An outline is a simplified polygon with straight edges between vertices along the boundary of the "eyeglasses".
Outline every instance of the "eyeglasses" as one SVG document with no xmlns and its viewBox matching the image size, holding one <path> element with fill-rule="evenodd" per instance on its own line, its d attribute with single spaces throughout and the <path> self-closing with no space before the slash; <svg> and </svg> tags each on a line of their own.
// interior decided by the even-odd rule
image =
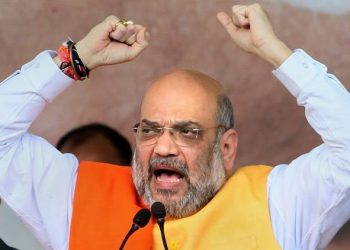
<svg viewBox="0 0 350 250">
<path fill-rule="evenodd" d="M 150 124 L 141 122 L 143 123 L 138 123 L 133 126 L 132 129 L 134 133 L 137 140 L 143 145 L 147 146 L 156 144 L 159 138 L 163 134 L 165 130 L 168 130 L 174 142 L 179 146 L 187 147 L 195 145 L 199 140 L 202 136 L 204 131 L 210 129 L 223 128 L 227 130 L 224 125 L 219 125 L 214 127 L 204 128 L 193 127 L 193 125 L 176 124 L 171 127 L 162 126 L 158 124 L 150 123 Z"/>
</svg>

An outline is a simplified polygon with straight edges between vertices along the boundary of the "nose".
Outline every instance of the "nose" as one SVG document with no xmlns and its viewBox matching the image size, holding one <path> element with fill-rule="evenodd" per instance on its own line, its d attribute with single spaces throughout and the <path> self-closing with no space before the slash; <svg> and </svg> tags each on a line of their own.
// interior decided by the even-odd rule
<svg viewBox="0 0 350 250">
<path fill-rule="evenodd" d="M 179 149 L 178 145 L 174 142 L 173 138 L 172 131 L 166 129 L 159 137 L 155 145 L 154 149 L 154 153 L 160 156 L 166 157 L 173 156 L 177 156 L 179 153 Z"/>
</svg>

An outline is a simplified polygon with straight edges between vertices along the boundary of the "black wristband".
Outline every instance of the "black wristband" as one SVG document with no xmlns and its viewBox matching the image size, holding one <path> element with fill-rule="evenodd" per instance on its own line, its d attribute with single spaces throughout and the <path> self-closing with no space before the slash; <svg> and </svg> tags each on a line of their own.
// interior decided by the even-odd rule
<svg viewBox="0 0 350 250">
<path fill-rule="evenodd" d="M 76 49 L 75 44 L 73 41 L 69 40 L 67 43 L 68 49 L 70 54 L 71 62 L 72 67 L 75 73 L 79 76 L 80 80 L 83 80 L 89 77 L 89 73 L 90 71 L 84 64 L 80 58 Z"/>
</svg>

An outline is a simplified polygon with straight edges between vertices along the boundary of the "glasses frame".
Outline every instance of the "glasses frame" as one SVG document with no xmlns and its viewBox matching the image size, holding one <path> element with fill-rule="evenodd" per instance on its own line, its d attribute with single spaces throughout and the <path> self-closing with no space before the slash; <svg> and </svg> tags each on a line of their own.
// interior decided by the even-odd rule
<svg viewBox="0 0 350 250">
<path fill-rule="evenodd" d="M 176 128 L 176 124 L 175 126 L 171 126 L 169 127 L 160 125 L 154 126 L 153 125 L 153 129 L 155 129 L 159 130 L 159 133 L 155 133 L 155 135 L 143 141 L 140 139 L 138 135 L 140 126 L 141 126 L 142 122 L 137 122 L 132 128 L 132 130 L 137 140 L 141 143 L 148 141 L 155 140 L 151 144 L 147 144 L 147 146 L 149 146 L 157 144 L 159 138 L 164 134 L 165 130 L 168 130 L 169 132 L 172 136 L 172 141 L 179 146 L 186 147 L 191 146 L 193 145 L 187 145 L 186 143 L 182 144 L 182 143 L 179 144 L 177 139 L 175 139 L 180 137 L 175 135 L 175 134 L 179 134 L 181 138 L 181 128 Z M 225 132 L 229 129 L 224 125 L 221 124 L 213 127 L 199 128 L 189 128 L 185 127 L 182 129 L 191 130 L 192 132 L 196 131 L 195 139 L 194 137 L 192 142 L 197 142 L 202 133 L 201 134 L 202 130 L 203 132 L 207 130 L 214 129 L 224 128 Z M 193 138 L 188 138 L 190 142 Z M 152 124 L 148 126 L 152 127 Z"/>
</svg>

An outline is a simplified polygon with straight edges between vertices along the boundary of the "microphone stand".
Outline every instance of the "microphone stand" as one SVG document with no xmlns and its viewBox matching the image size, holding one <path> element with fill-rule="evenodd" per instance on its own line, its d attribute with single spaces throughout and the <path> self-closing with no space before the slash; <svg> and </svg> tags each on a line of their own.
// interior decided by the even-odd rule
<svg viewBox="0 0 350 250">
<path fill-rule="evenodd" d="M 141 209 L 136 213 L 136 214 L 133 219 L 133 222 L 131 227 L 121 244 L 119 248 L 119 250 L 123 250 L 124 247 L 127 241 L 132 234 L 141 227 L 143 227 L 147 225 L 151 217 L 151 213 L 149 209 L 145 208 Z"/>
<path fill-rule="evenodd" d="M 164 222 L 165 222 L 164 218 L 157 218 L 157 223 L 159 226 L 161 233 L 162 242 L 165 250 L 168 250 L 168 248 L 165 236 L 164 229 Z"/>
<path fill-rule="evenodd" d="M 139 226 L 135 224 L 132 224 L 132 226 L 127 234 L 124 239 L 119 248 L 119 250 L 123 250 L 124 247 L 126 243 L 129 238 L 135 231 L 139 229 Z"/>
</svg>

